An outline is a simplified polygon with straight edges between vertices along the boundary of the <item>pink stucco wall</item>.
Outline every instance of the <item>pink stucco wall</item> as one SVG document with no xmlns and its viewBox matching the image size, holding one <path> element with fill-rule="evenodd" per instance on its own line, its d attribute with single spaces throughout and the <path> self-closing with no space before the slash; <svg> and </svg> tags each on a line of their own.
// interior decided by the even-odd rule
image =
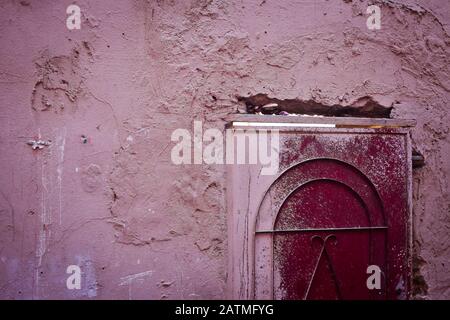
<svg viewBox="0 0 450 320">
<path fill-rule="evenodd" d="M 172 130 L 192 127 L 193 120 L 202 120 L 205 127 L 223 128 L 225 116 L 243 107 L 235 97 L 265 93 L 280 99 L 312 99 L 325 104 L 347 104 L 363 96 L 370 96 L 385 106 L 394 105 L 393 117 L 416 119 L 418 124 L 412 132 L 413 147 L 426 156 L 426 166 L 414 170 L 414 232 L 417 297 L 450 299 L 450 176 L 449 101 L 450 3 L 442 0 L 389 0 L 369 1 L 381 6 L 381 30 L 369 30 L 366 26 L 368 0 L 241 1 L 188 0 L 53 1 L 0 1 L 0 299 L 90 298 L 173 299 L 226 298 L 227 264 L 227 233 L 225 199 L 225 170 L 223 166 L 194 165 L 176 166 L 170 160 Z M 83 270 L 82 290 L 66 290 L 67 265 L 78 264 Z M 81 30 L 67 30 L 65 9 L 73 2 L 82 9 Z M 40 139 L 52 143 L 34 151 L 27 141 Z"/>
</svg>

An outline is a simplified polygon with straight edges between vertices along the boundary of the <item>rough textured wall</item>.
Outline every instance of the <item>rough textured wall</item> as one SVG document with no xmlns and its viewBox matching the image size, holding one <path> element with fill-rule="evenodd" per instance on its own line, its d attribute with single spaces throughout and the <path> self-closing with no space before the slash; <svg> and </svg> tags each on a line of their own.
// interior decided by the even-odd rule
<svg viewBox="0 0 450 320">
<path fill-rule="evenodd" d="M 65 25 L 69 1 L 24 1 L 9 0 L 0 2 L 0 229 L 0 298 L 130 298 L 134 299 L 187 298 L 220 298 L 225 296 L 227 247 L 224 168 L 220 166 L 196 165 L 175 166 L 170 159 L 172 131 L 177 128 L 192 128 L 192 120 L 202 120 L 205 127 L 223 128 L 225 115 L 244 108 L 236 97 L 264 93 L 279 99 L 308 99 L 327 104 L 348 104 L 366 95 L 387 106 L 393 105 L 393 117 L 418 119 L 412 134 L 414 147 L 425 155 L 427 165 L 414 171 L 414 210 L 417 296 L 450 299 L 450 197 L 449 193 L 450 159 L 448 100 L 449 96 L 450 6 L 447 1 L 434 0 L 370 1 L 381 6 L 381 30 L 368 30 L 366 25 L 368 1 L 353 0 L 249 1 L 187 1 L 165 0 L 76 1 L 82 12 L 81 30 L 68 30 Z M 83 271 L 82 290 L 66 290 L 67 265 L 79 264 Z M 49 143 L 35 150 L 26 142 L 40 139 Z"/>
</svg>

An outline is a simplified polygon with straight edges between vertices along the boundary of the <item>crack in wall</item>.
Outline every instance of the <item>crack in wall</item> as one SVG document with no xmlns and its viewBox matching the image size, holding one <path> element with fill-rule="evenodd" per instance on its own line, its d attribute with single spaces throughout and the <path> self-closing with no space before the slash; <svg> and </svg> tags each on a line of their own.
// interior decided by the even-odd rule
<svg viewBox="0 0 450 320">
<path fill-rule="evenodd" d="M 413 258 L 413 265 L 412 272 L 413 270 L 412 280 L 412 295 L 417 298 L 419 299 L 428 295 L 428 286 L 423 275 L 421 273 L 421 269 L 426 263 L 426 261 L 422 258 L 416 252 Z"/>
<path fill-rule="evenodd" d="M 284 99 L 272 98 L 265 94 L 259 93 L 248 97 L 238 96 L 238 101 L 245 103 L 247 113 L 278 114 L 276 115 L 292 114 L 316 115 L 338 117 L 355 117 L 378 118 L 390 118 L 392 106 L 387 107 L 382 105 L 369 96 L 365 96 L 357 99 L 349 105 L 335 104 L 332 105 L 321 103 L 311 99 L 307 100 L 297 99 Z"/>
</svg>

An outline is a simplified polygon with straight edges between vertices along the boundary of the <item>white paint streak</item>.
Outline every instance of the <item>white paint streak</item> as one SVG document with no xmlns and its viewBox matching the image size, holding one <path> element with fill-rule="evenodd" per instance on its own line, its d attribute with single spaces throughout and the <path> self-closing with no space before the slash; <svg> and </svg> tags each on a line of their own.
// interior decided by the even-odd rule
<svg viewBox="0 0 450 320">
<path fill-rule="evenodd" d="M 147 276 L 149 276 L 153 273 L 152 269 L 147 271 L 135 274 L 130 275 L 120 278 L 120 281 L 119 286 L 127 285 L 132 283 L 136 280 L 141 280 Z"/>
<path fill-rule="evenodd" d="M 120 281 L 119 286 L 129 285 L 128 286 L 128 290 L 129 300 L 132 300 L 132 283 L 136 281 L 143 281 L 146 276 L 149 276 L 153 274 L 153 270 L 149 270 L 147 271 L 130 275 L 120 278 Z"/>
<path fill-rule="evenodd" d="M 57 143 L 58 147 L 59 154 L 58 161 L 57 169 L 58 179 L 58 188 L 59 208 L 59 223 L 61 226 L 62 222 L 62 176 L 63 172 L 64 154 L 65 149 L 66 133 L 66 129 L 65 126 L 62 130 L 62 135 L 58 137 Z"/>
<path fill-rule="evenodd" d="M 41 165 L 41 212 L 39 218 L 39 235 L 36 249 L 36 253 L 37 263 L 35 275 L 35 285 L 34 292 L 33 296 L 37 299 L 39 298 L 39 291 L 40 269 L 42 264 L 42 260 L 47 250 L 47 243 L 49 240 L 51 234 L 49 228 L 51 221 L 51 215 L 48 215 L 50 211 L 48 207 L 49 193 L 49 182 L 48 178 L 46 174 L 46 161 L 42 158 L 40 159 Z M 41 136 L 40 129 L 38 135 L 40 139 Z M 49 151 L 51 155 L 51 151 L 49 150 Z"/>
</svg>

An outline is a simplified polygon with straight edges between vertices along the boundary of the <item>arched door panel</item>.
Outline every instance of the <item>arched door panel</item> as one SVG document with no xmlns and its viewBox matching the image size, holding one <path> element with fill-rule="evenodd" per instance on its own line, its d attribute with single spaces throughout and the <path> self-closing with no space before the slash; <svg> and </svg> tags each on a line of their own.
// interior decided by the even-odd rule
<svg viewBox="0 0 450 320">
<path fill-rule="evenodd" d="M 273 237 L 274 275 L 274 298 L 279 299 L 370 299 L 373 295 L 366 285 L 367 273 L 367 266 L 375 264 L 383 268 L 385 263 L 383 254 L 376 255 L 375 252 L 384 252 L 385 248 L 384 244 L 385 230 L 383 226 L 372 227 L 369 213 L 364 203 L 357 193 L 346 185 L 335 180 L 319 179 L 305 183 L 291 193 L 281 207 L 276 220 Z M 376 293 L 379 298 L 384 298 L 384 288 Z"/>
<path fill-rule="evenodd" d="M 255 255 L 255 267 L 256 291 L 265 286 L 266 292 L 271 292 L 271 297 L 277 299 L 385 299 L 387 277 L 383 277 L 380 290 L 369 290 L 366 284 L 368 266 L 377 264 L 382 270 L 386 270 L 386 240 L 388 229 L 385 219 L 382 202 L 376 189 L 367 176 L 348 163 L 336 159 L 319 158 L 308 160 L 293 166 L 284 172 L 272 186 L 263 201 L 260 210 L 271 213 L 257 221 L 255 242 L 258 250 L 264 249 L 270 255 Z M 265 285 L 258 287 L 263 281 L 267 264 L 271 265 L 270 288 Z"/>
</svg>

